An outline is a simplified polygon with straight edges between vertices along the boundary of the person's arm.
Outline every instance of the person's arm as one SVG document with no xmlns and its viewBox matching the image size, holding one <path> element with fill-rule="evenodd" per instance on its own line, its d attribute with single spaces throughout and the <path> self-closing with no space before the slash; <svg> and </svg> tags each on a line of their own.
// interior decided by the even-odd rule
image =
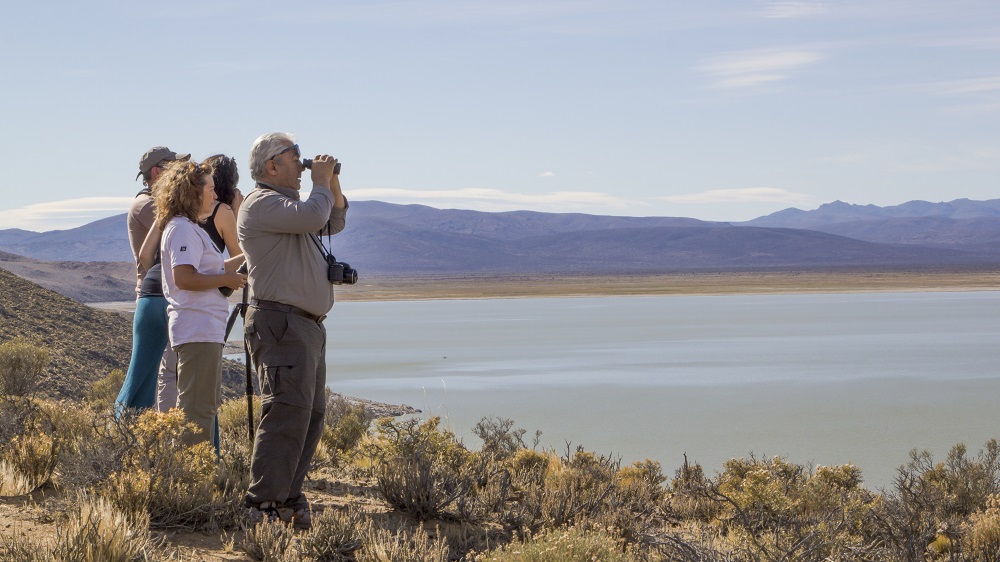
<svg viewBox="0 0 1000 562">
<path fill-rule="evenodd" d="M 245 254 L 241 254 L 239 255 L 225 260 L 225 272 L 234 272 L 245 262 L 246 258 Z"/>
<path fill-rule="evenodd" d="M 346 214 L 349 207 L 349 202 L 345 197 L 341 196 L 344 202 L 344 207 L 340 208 L 334 206 L 331 210 L 329 218 L 327 222 L 318 234 L 321 236 L 332 235 L 339 233 L 346 227 Z"/>
<path fill-rule="evenodd" d="M 326 222 L 319 231 L 318 235 L 332 235 L 340 232 L 346 227 L 346 210 L 350 206 L 342 191 L 339 179 L 339 174 L 334 174 L 333 171 L 338 161 L 334 158 L 330 157 L 317 156 L 314 160 L 312 171 L 313 180 L 316 185 L 327 186 L 333 198 L 333 204 Z"/>
<path fill-rule="evenodd" d="M 245 223 L 244 227 L 259 232 L 298 234 L 314 233 L 323 228 L 329 218 L 334 198 L 329 190 L 315 187 L 306 201 L 298 201 L 269 190 L 261 194 L 253 200 L 254 213 L 251 223 Z"/>
<path fill-rule="evenodd" d="M 222 237 L 230 257 L 236 257 L 243 253 L 238 243 L 236 228 L 236 218 L 232 210 L 228 205 L 222 204 L 217 212 L 214 220 L 216 228 Z"/>
<path fill-rule="evenodd" d="M 198 291 L 214 289 L 221 287 L 228 287 L 236 290 L 242 288 L 246 280 L 244 275 L 233 272 L 228 272 L 221 274 L 200 274 L 193 265 L 182 264 L 172 267 L 174 282 L 178 289 L 193 291 Z"/>
<path fill-rule="evenodd" d="M 148 271 L 155 263 L 156 254 L 160 248 L 160 242 L 162 234 L 161 230 L 153 223 L 142 244 L 137 261 L 143 271 Z"/>
</svg>

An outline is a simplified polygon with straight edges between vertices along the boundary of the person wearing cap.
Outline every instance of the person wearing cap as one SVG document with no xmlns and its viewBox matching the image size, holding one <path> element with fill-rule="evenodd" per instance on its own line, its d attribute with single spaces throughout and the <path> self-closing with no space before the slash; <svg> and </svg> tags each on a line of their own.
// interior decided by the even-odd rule
<svg viewBox="0 0 1000 562">
<path fill-rule="evenodd" d="M 246 338 L 260 384 L 262 417 L 256 433 L 251 464 L 251 480 L 245 500 L 251 524 L 277 520 L 290 521 L 298 528 L 309 528 L 311 521 L 309 504 L 302 492 L 302 485 L 323 430 L 326 401 L 326 331 L 322 322 L 334 303 L 334 290 L 327 276 L 327 264 L 318 235 L 339 233 L 344 228 L 348 205 L 334 171 L 337 160 L 326 154 L 313 159 L 311 178 L 314 186 L 307 200 L 300 199 L 301 176 L 304 169 L 298 147 L 289 133 L 268 133 L 257 138 L 251 147 L 249 164 L 256 186 L 242 202 L 237 219 L 238 238 L 247 261 L 251 301 L 244 320 Z"/>
<path fill-rule="evenodd" d="M 142 177 L 144 188 L 135 196 L 126 218 L 129 241 L 136 264 L 137 283 L 136 288 L 137 298 L 133 324 L 133 346 L 130 362 L 122 388 L 116 400 L 115 410 L 119 415 L 127 408 L 142 409 L 157 406 L 162 412 L 176 404 L 176 354 L 168 345 L 166 309 L 168 305 L 161 288 L 159 263 L 147 269 L 139 260 L 141 247 L 155 221 L 152 188 L 170 161 L 189 160 L 190 154 L 178 154 L 166 147 L 158 146 L 150 149 L 140 158 L 138 178 Z"/>
</svg>

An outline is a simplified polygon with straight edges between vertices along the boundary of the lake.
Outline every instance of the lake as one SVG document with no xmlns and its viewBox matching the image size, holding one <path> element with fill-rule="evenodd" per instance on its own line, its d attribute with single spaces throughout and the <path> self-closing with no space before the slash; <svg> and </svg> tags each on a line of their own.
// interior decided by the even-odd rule
<svg viewBox="0 0 1000 562">
<path fill-rule="evenodd" d="M 567 444 L 621 457 L 625 463 L 648 458 L 659 461 L 669 477 L 682 464 L 684 453 L 713 475 L 729 457 L 782 456 L 795 463 L 818 465 L 853 463 L 861 467 L 869 488 L 887 486 L 911 448 L 927 449 L 940 459 L 954 443 L 965 442 L 974 453 L 991 437 L 1000 436 L 1000 349 L 999 292 L 893 293 L 494 299 L 337 303 L 328 320 L 328 385 L 337 392 L 392 403 L 405 403 L 437 416 L 473 449 L 481 445 L 470 430 L 483 415 L 509 418 L 530 434 L 542 430 L 542 446 L 565 452 Z"/>
</svg>

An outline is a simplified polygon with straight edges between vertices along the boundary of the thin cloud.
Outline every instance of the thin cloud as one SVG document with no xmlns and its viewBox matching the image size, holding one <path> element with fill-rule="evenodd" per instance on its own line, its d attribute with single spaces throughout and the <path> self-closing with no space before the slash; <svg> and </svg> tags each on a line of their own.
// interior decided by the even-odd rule
<svg viewBox="0 0 1000 562">
<path fill-rule="evenodd" d="M 808 195 L 789 191 L 785 189 L 768 187 L 754 187 L 750 188 L 726 189 L 711 190 L 699 193 L 663 196 L 656 199 L 670 203 L 691 204 L 736 203 L 791 203 L 798 204 L 812 202 L 814 198 Z"/>
<path fill-rule="evenodd" d="M 939 172 L 948 172 L 966 170 L 972 170 L 995 169 L 1000 167 L 1000 146 L 981 146 L 965 148 L 950 154 L 938 155 L 926 158 L 918 162 L 904 164 L 898 167 L 901 171 L 922 173 Z"/>
<path fill-rule="evenodd" d="M 996 92 L 1000 92 L 1000 76 L 986 77 L 971 79 L 938 82 L 933 85 L 934 90 L 939 94 L 950 95 L 973 95 Z"/>
<path fill-rule="evenodd" d="M 818 52 L 806 50 L 759 49 L 725 54 L 707 60 L 697 67 L 699 71 L 716 79 L 715 86 L 725 88 L 744 88 L 787 79 L 793 70 L 818 62 L 824 57 Z"/>
<path fill-rule="evenodd" d="M 39 232 L 74 228 L 114 214 L 126 212 L 134 198 L 128 197 L 87 197 L 28 205 L 20 208 L 0 211 L 0 229 L 17 228 Z"/>
<path fill-rule="evenodd" d="M 816 16 L 827 12 L 826 2 L 819 0 L 763 0 L 762 5 L 765 17 L 772 18 L 796 18 Z"/>
<path fill-rule="evenodd" d="M 401 204 L 421 204 L 439 208 L 461 208 L 492 212 L 527 209 L 550 212 L 602 212 L 610 209 L 619 210 L 648 206 L 645 202 L 625 199 L 601 192 L 588 192 L 566 191 L 537 194 L 520 193 L 484 188 L 469 188 L 453 190 L 429 190 L 423 191 L 389 188 L 352 189 L 351 197 L 358 200 L 371 199 Z"/>
<path fill-rule="evenodd" d="M 538 177 L 546 178 L 551 177 L 555 177 L 555 173 L 551 171 L 545 171 L 541 173 L 540 173 Z"/>
</svg>

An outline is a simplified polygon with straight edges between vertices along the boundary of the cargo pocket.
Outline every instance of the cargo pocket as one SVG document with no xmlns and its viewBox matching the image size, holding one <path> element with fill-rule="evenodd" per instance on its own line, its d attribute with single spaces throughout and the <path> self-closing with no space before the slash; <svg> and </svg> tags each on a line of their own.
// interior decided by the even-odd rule
<svg viewBox="0 0 1000 562">
<path fill-rule="evenodd" d="M 262 402 L 269 402 L 274 401 L 286 403 L 295 401 L 295 386 L 294 382 L 296 366 L 293 356 L 275 354 L 262 357 L 258 369 L 259 383 Z"/>
</svg>

